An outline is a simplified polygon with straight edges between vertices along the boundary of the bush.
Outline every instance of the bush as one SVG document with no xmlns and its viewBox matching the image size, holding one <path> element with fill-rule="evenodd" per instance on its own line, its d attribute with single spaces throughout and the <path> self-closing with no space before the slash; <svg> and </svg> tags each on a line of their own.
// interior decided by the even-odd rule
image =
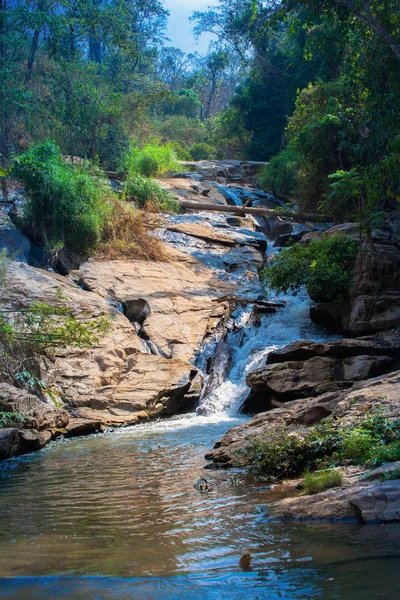
<svg viewBox="0 0 400 600">
<path fill-rule="evenodd" d="M 395 461 L 399 459 L 400 451 L 400 420 L 391 421 L 383 412 L 378 410 L 375 415 L 368 415 L 363 419 L 346 424 L 329 420 L 308 431 L 290 432 L 284 430 L 271 432 L 267 437 L 260 437 L 255 439 L 245 452 L 251 470 L 264 479 L 275 480 L 298 475 L 305 471 L 312 471 L 323 466 L 337 466 L 349 464 L 361 465 L 366 464 L 376 465 L 386 461 Z"/>
<path fill-rule="evenodd" d="M 315 472 L 314 474 L 310 473 L 306 473 L 304 476 L 303 488 L 304 494 L 309 495 L 322 492 L 332 488 L 341 487 L 343 480 L 343 474 L 339 470 L 331 469 L 327 469 L 329 470 Z"/>
<path fill-rule="evenodd" d="M 161 122 L 158 122 L 154 124 L 157 134 L 171 141 L 179 142 L 181 144 L 185 147 L 189 147 L 196 143 L 209 141 L 210 135 L 207 129 L 200 119 L 188 118 L 184 116 L 172 116 Z"/>
<path fill-rule="evenodd" d="M 38 242 L 44 246 L 57 246 L 61 243 L 70 249 L 87 254 L 93 252 L 100 241 L 105 220 L 110 211 L 111 188 L 105 178 L 96 170 L 90 171 L 88 166 L 76 165 L 67 162 L 63 157 L 58 146 L 51 141 L 33 148 L 14 160 L 12 171 L 12 175 L 24 183 L 27 197 L 23 212 L 23 221 Z"/>
<path fill-rule="evenodd" d="M 189 150 L 184 146 L 178 142 L 174 141 L 169 143 L 169 146 L 173 149 L 177 156 L 180 161 L 191 161 L 192 157 Z"/>
<path fill-rule="evenodd" d="M 162 146 L 155 144 L 148 144 L 141 149 L 133 143 L 125 156 L 124 163 L 124 170 L 130 175 L 141 175 L 147 177 L 156 176 L 160 176 L 170 171 L 178 171 L 180 167 L 176 153 L 174 149 L 169 144 Z"/>
<path fill-rule="evenodd" d="M 400 461 L 400 441 L 397 441 L 390 444 L 377 449 L 374 455 L 370 461 L 371 465 L 378 466 L 388 462 L 395 462 Z"/>
<path fill-rule="evenodd" d="M 292 247 L 283 251 L 275 258 L 274 263 L 263 271 L 264 280 L 267 286 L 283 293 L 290 291 L 294 293 L 298 292 L 302 285 L 306 285 L 309 295 L 313 300 L 321 302 L 342 302 L 346 299 L 352 280 L 352 273 L 359 249 L 358 241 L 346 236 L 336 235 L 326 237 L 319 241 L 312 241 L 307 247 L 297 243 Z"/>
<path fill-rule="evenodd" d="M 197 143 L 192 146 L 189 151 L 192 159 L 195 161 L 208 160 L 215 158 L 215 149 L 210 145 L 206 143 Z"/>
<path fill-rule="evenodd" d="M 263 189 L 278 196 L 286 198 L 291 198 L 295 192 L 297 180 L 297 173 L 299 165 L 299 157 L 292 149 L 285 149 L 277 155 L 272 158 L 262 169 L 260 177 L 260 184 Z"/>
<path fill-rule="evenodd" d="M 155 212 L 168 212 L 177 213 L 180 209 L 179 203 L 173 199 L 172 195 L 168 191 L 163 188 L 156 182 L 148 178 L 138 175 L 133 174 L 126 180 L 123 195 L 124 200 L 134 202 L 139 208 L 143 208 Z"/>
<path fill-rule="evenodd" d="M 161 242 L 148 234 L 144 225 L 143 217 L 143 213 L 134 209 L 129 203 L 115 202 L 113 208 L 113 212 L 106 224 L 104 232 L 104 242 L 100 244 L 96 257 L 105 260 L 117 260 L 123 258 L 149 260 L 162 260 L 163 256 L 163 248 Z"/>
</svg>

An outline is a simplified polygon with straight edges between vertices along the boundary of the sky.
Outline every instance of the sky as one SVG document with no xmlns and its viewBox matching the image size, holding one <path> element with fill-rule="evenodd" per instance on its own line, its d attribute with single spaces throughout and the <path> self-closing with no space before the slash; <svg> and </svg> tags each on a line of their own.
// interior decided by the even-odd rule
<svg viewBox="0 0 400 600">
<path fill-rule="evenodd" d="M 193 23 L 189 22 L 189 16 L 196 10 L 205 10 L 210 5 L 215 4 L 216 0 L 164 0 L 163 4 L 170 12 L 167 34 L 171 41 L 167 44 L 180 48 L 187 53 L 199 52 L 202 53 L 206 52 L 210 40 L 210 36 L 205 35 L 201 37 L 197 45 L 192 32 Z"/>
</svg>

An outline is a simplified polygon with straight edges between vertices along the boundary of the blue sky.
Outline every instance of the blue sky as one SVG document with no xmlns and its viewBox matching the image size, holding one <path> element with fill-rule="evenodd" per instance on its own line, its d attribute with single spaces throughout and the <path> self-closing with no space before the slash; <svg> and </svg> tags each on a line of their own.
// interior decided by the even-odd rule
<svg viewBox="0 0 400 600">
<path fill-rule="evenodd" d="M 164 0 L 165 7 L 170 11 L 169 24 L 167 34 L 171 41 L 170 45 L 176 46 L 189 53 L 197 51 L 202 53 L 207 50 L 208 43 L 210 38 L 203 35 L 197 45 L 192 33 L 193 24 L 189 22 L 189 17 L 194 10 L 204 10 L 209 6 L 215 3 L 216 0 Z"/>
</svg>

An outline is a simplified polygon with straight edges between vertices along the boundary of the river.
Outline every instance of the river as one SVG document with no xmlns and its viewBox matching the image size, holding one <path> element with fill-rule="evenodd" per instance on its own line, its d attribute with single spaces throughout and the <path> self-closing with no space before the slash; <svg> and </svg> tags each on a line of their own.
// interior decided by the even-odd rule
<svg viewBox="0 0 400 600">
<path fill-rule="evenodd" d="M 40 453 L 6 461 L 0 465 L 0 596 L 1 600 L 94 599 L 250 599 L 339 598 L 344 600 L 397 598 L 400 587 L 398 526 L 322 525 L 283 525 L 267 523 L 264 515 L 265 506 L 275 493 L 262 486 L 243 481 L 240 473 L 220 472 L 206 476 L 214 488 L 203 494 L 193 486 L 203 473 L 204 454 L 221 435 L 240 419 L 189 415 L 81 439 L 55 442 Z M 248 550 L 253 557 L 252 570 L 245 572 L 239 566 L 239 558 Z"/>
<path fill-rule="evenodd" d="M 306 295 L 280 298 L 286 306 L 275 314 L 264 316 L 256 328 L 250 320 L 250 311 L 245 306 L 232 314 L 232 327 L 226 341 L 231 350 L 231 362 L 224 381 L 200 402 L 204 416 L 191 414 L 79 439 L 55 441 L 39 453 L 12 459 L 0 464 L 0 600 L 46 600 L 50 599 L 95 600 L 111 599 L 170 600 L 302 599 L 383 600 L 397 598 L 400 588 L 400 525 L 364 526 L 357 524 L 275 524 L 266 520 L 267 504 L 276 497 L 275 489 L 248 480 L 244 473 L 231 471 L 204 471 L 204 455 L 225 432 L 245 419 L 238 411 L 248 392 L 245 382 L 246 373 L 260 364 L 269 351 L 297 339 L 327 340 L 326 334 L 312 325 L 308 317 L 309 303 Z M 195 255 L 203 252 L 197 241 L 191 248 L 186 239 L 170 235 L 169 241 Z M 225 272 L 219 253 L 202 259 L 225 278 Z M 247 551 L 253 556 L 251 570 L 243 570 L 239 565 L 240 557 Z M 194 486 L 201 476 L 208 478 L 210 490 L 202 493 Z M 263 291 L 249 280 L 249 294 L 256 295 Z M 221 226 L 225 218 L 212 215 L 208 218 Z M 204 355 L 197 358 L 199 369 L 208 353 L 204 347 Z M 181 222 L 197 217 L 183 215 L 174 219 Z M 246 294 L 246 280 L 240 282 L 241 295 Z"/>
</svg>

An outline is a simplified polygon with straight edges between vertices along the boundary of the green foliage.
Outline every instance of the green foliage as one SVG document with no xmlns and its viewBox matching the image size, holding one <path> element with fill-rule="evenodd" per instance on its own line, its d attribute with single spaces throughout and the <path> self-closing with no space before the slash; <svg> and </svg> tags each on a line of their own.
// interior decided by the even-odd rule
<svg viewBox="0 0 400 600">
<path fill-rule="evenodd" d="M 263 271 L 264 280 L 267 286 L 281 292 L 298 292 L 301 286 L 306 285 L 309 294 L 313 300 L 321 302 L 342 302 L 346 299 L 352 280 L 352 273 L 359 250 L 359 242 L 347 236 L 335 235 L 325 237 L 319 241 L 313 241 L 307 246 L 296 244 L 292 247 L 281 252 L 274 260 L 273 264 Z"/>
<path fill-rule="evenodd" d="M 169 191 L 161 187 L 157 182 L 137 174 L 133 174 L 128 177 L 125 183 L 123 195 L 123 200 L 134 202 L 140 208 L 148 209 L 159 212 L 168 212 L 177 213 L 180 209 L 178 202 L 174 200 Z"/>
<path fill-rule="evenodd" d="M 27 308 L 14 311 L 0 310 L 0 339 L 7 348 L 21 343 L 31 346 L 39 351 L 51 347 L 63 347 L 70 346 L 82 348 L 90 347 L 98 342 L 100 337 L 108 331 L 110 325 L 108 317 L 101 317 L 91 320 L 87 314 L 77 318 L 72 308 L 66 307 L 59 307 L 43 303 L 34 302 Z"/>
<path fill-rule="evenodd" d="M 205 143 L 197 143 L 192 146 L 189 150 L 191 158 L 195 161 L 208 160 L 215 158 L 215 151 L 214 147 L 209 144 Z"/>
<path fill-rule="evenodd" d="M 268 436 L 258 438 L 244 451 L 251 470 L 260 476 L 268 480 L 280 479 L 297 475 L 305 471 L 313 471 L 321 466 L 331 467 L 349 464 L 362 465 L 377 465 L 387 461 L 397 461 L 399 456 L 400 440 L 400 420 L 390 420 L 380 409 L 373 415 L 369 415 L 351 423 L 336 422 L 330 419 L 314 428 L 307 431 L 302 430 L 289 432 L 285 429 L 271 432 Z"/>
<path fill-rule="evenodd" d="M 108 183 L 99 172 L 83 165 L 77 166 L 67 162 L 62 156 L 59 148 L 54 142 L 47 142 L 33 148 L 14 160 L 12 174 L 24 184 L 27 195 L 27 202 L 24 207 L 23 217 L 25 224 L 41 244 L 47 247 L 62 244 L 75 251 L 88 254 L 95 250 L 101 238 L 104 224 L 111 207 L 110 198 L 112 194 Z"/>
<path fill-rule="evenodd" d="M 154 121 L 154 127 L 158 135 L 169 140 L 171 142 L 179 142 L 183 147 L 188 148 L 194 144 L 204 142 L 210 142 L 210 134 L 204 123 L 201 122 L 200 119 L 189 118 L 182 116 L 172 116 L 160 121 Z"/>
<path fill-rule="evenodd" d="M 341 487 L 343 480 L 343 474 L 341 471 L 334 469 L 329 469 L 324 471 L 319 471 L 312 473 L 307 472 L 304 476 L 303 489 L 304 494 L 309 495 L 322 492 L 332 488 Z"/>
<path fill-rule="evenodd" d="M 148 144 L 141 148 L 132 143 L 129 149 L 125 156 L 124 163 L 125 170 L 131 175 L 141 175 L 145 177 L 156 176 L 161 176 L 171 171 L 174 172 L 178 171 L 180 166 L 178 160 L 175 150 L 169 144 L 162 146 L 155 144 Z"/>
<path fill-rule="evenodd" d="M 277 155 L 271 158 L 269 162 L 262 169 L 260 177 L 260 184 L 263 189 L 281 197 L 292 198 L 296 190 L 297 176 L 299 161 L 298 155 L 292 149 L 285 149 Z"/>
<path fill-rule="evenodd" d="M 0 410 L 0 429 L 3 428 L 11 427 L 14 425 L 24 423 L 25 419 L 25 418 L 22 414 L 15 412 L 5 412 Z"/>
<path fill-rule="evenodd" d="M 370 464 L 374 466 L 378 466 L 390 462 L 395 462 L 400 461 L 400 441 L 397 441 L 385 446 L 378 448 L 375 454 L 370 460 Z"/>
<path fill-rule="evenodd" d="M 201 103 L 197 94 L 192 88 L 188 90 L 181 90 L 173 95 L 163 103 L 162 110 L 165 115 L 183 116 L 189 118 L 198 118 L 201 110 Z"/>
</svg>

